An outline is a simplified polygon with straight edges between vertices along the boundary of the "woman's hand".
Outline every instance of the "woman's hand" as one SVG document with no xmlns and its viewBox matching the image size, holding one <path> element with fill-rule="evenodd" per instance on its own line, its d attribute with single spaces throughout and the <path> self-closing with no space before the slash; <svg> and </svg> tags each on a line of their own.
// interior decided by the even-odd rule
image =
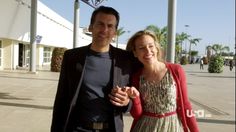
<svg viewBox="0 0 236 132">
<path fill-rule="evenodd" d="M 138 90 L 134 87 L 133 86 L 131 87 L 127 87 L 125 88 L 128 95 L 131 99 L 133 99 L 140 96 L 140 94 Z"/>
</svg>

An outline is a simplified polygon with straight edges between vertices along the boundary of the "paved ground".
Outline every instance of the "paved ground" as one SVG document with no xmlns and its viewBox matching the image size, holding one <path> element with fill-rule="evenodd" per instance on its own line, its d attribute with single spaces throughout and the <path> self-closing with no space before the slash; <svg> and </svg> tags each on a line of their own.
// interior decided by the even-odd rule
<svg viewBox="0 0 236 132">
<path fill-rule="evenodd" d="M 55 96 L 59 73 L 44 71 L 39 71 L 38 74 L 31 74 L 22 70 L 20 71 L 0 71 L 0 132 L 49 132 L 53 102 Z M 189 96 L 196 114 L 201 132 L 235 132 L 235 71 L 229 71 L 229 67 L 225 67 L 224 72 L 219 74 L 211 73 L 207 73 L 207 65 L 204 70 L 199 70 L 199 64 L 195 64 L 193 65 L 189 65 L 183 66 L 186 72 L 188 83 L 188 90 Z M 128 132 L 132 121 L 132 119 L 129 114 L 124 115 L 125 125 L 125 132 Z"/>
</svg>

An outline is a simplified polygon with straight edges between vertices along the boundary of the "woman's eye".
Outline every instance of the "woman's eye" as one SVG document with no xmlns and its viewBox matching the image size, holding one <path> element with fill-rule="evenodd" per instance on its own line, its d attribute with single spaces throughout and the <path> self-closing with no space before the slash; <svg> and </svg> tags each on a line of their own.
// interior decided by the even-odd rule
<svg viewBox="0 0 236 132">
<path fill-rule="evenodd" d="M 155 46 L 153 45 L 149 45 L 149 48 L 153 48 Z"/>
<path fill-rule="evenodd" d="M 137 49 L 144 49 L 146 47 L 140 47 Z"/>
</svg>

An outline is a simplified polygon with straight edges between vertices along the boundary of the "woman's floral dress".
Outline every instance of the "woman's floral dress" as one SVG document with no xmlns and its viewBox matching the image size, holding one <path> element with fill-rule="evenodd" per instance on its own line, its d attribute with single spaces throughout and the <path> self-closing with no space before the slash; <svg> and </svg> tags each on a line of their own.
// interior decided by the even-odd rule
<svg viewBox="0 0 236 132">
<path fill-rule="evenodd" d="M 159 115 L 160 114 L 172 112 L 176 111 L 177 106 L 176 101 L 176 86 L 172 76 L 171 75 L 169 71 L 167 71 L 165 75 L 161 81 L 159 82 L 154 82 L 146 81 L 141 75 L 140 80 L 140 85 L 139 90 L 141 97 L 143 101 L 143 112 L 154 113 Z M 138 121 L 132 130 L 132 132 L 183 132 L 183 130 L 181 122 L 178 117 L 176 113 L 171 115 L 159 118 L 160 117 L 154 117 L 149 115 L 143 114 Z"/>
</svg>

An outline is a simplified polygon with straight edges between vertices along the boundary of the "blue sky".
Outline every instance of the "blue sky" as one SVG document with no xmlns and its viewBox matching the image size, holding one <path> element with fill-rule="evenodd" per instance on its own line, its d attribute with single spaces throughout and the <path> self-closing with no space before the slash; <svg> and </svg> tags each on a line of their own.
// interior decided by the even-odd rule
<svg viewBox="0 0 236 132">
<path fill-rule="evenodd" d="M 186 32 L 194 38 L 199 38 L 203 39 L 196 46 L 192 46 L 193 50 L 198 50 L 200 55 L 205 54 L 205 47 L 208 45 L 217 43 L 226 46 L 230 47 L 231 52 L 234 52 L 235 42 L 235 0 L 177 0 L 176 33 Z M 120 37 L 120 42 L 125 44 L 129 37 L 139 30 L 143 29 L 147 26 L 152 24 L 162 28 L 167 25 L 168 7 L 168 0 L 147 0 L 143 1 L 137 0 L 105 0 L 102 5 L 110 6 L 114 8 L 119 11 L 121 18 L 119 27 L 124 27 L 124 30 L 129 31 L 124 34 Z M 73 22 L 74 0 L 39 0 L 43 3 L 69 21 Z M 94 9 L 81 1 L 80 2 L 80 27 L 87 27 L 89 24 L 91 14 Z M 189 24 L 188 28 L 184 27 Z"/>
</svg>

